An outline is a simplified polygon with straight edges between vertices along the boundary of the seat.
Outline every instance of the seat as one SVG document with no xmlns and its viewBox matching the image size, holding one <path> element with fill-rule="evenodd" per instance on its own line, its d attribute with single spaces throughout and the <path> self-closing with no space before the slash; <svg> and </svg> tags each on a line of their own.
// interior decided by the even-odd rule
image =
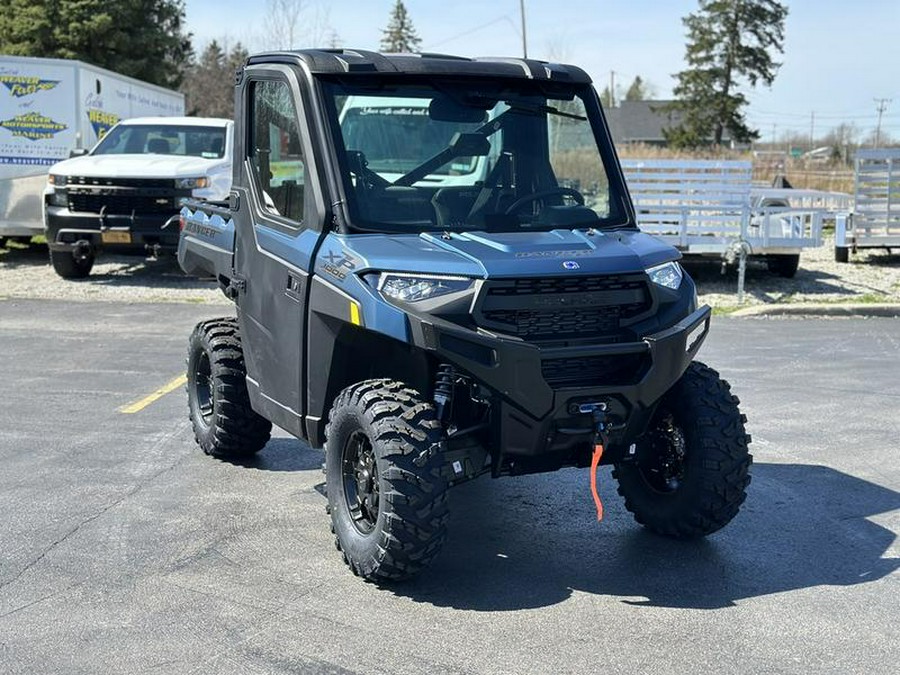
<svg viewBox="0 0 900 675">
<path fill-rule="evenodd" d="M 170 154 L 170 145 L 164 138 L 151 138 L 147 144 L 147 150 L 149 153 L 160 154 Z"/>
</svg>

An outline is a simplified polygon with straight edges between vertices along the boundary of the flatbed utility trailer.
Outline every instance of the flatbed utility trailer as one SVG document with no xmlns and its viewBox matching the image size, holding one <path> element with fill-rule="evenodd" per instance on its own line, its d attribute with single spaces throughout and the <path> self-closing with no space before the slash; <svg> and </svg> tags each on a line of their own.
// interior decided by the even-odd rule
<svg viewBox="0 0 900 675">
<path fill-rule="evenodd" d="M 851 251 L 876 248 L 885 249 L 900 248 L 900 148 L 878 150 L 872 149 L 858 151 L 855 160 L 855 182 L 853 211 L 842 215 L 837 221 L 835 235 L 835 261 L 848 262 Z"/>
<path fill-rule="evenodd" d="M 785 277 L 792 277 L 797 272 L 801 249 L 820 246 L 822 242 L 822 224 L 828 213 L 827 209 L 811 207 L 795 208 L 785 196 L 785 190 L 766 191 L 752 185 L 752 162 L 729 160 L 654 160 L 624 159 L 622 165 L 636 211 L 638 224 L 643 231 L 656 235 L 688 256 L 715 256 L 742 266 L 748 256 L 764 257 L 771 271 Z M 743 295 L 742 274 L 738 292 Z"/>
</svg>

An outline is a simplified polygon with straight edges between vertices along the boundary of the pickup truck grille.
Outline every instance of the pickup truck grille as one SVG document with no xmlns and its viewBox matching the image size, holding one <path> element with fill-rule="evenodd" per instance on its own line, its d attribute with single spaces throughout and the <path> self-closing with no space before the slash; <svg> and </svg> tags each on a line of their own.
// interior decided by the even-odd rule
<svg viewBox="0 0 900 675">
<path fill-rule="evenodd" d="M 634 339 L 623 328 L 622 323 L 649 310 L 652 302 L 645 274 L 635 275 L 612 275 L 585 277 L 558 277 L 489 282 L 476 316 L 480 326 L 539 343 L 575 341 L 591 339 L 603 343 Z"/>
<path fill-rule="evenodd" d="M 177 198 L 179 194 L 172 179 L 103 178 L 85 177 L 68 177 L 67 185 L 68 203 L 70 211 L 98 214 L 102 211 L 109 215 L 153 214 L 174 213 L 177 209 Z"/>
</svg>

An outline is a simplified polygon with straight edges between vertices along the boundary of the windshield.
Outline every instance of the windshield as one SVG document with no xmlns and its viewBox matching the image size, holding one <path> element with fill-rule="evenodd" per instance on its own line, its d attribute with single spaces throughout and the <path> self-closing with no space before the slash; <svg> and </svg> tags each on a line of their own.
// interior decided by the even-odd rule
<svg viewBox="0 0 900 675">
<path fill-rule="evenodd" d="M 472 132 L 479 126 L 430 119 L 427 99 L 408 99 L 372 96 L 355 96 L 345 102 L 342 111 L 340 125 L 346 147 L 357 149 L 365 154 L 368 166 L 373 170 L 382 174 L 396 173 L 402 175 L 441 151 L 449 144 L 454 133 L 462 128 Z M 460 158 L 435 169 L 434 176 L 457 175 L 474 171 L 476 162 Z"/>
<path fill-rule="evenodd" d="M 622 225 L 627 222 L 620 195 L 612 185 L 590 121 L 599 122 L 599 110 L 589 86 L 557 85 L 532 81 L 443 81 L 437 77 L 424 84 L 384 80 L 377 85 L 356 86 L 351 80 L 325 82 L 325 91 L 334 115 L 338 157 L 353 225 L 364 230 L 399 232 L 431 230 L 454 231 L 481 229 L 491 231 L 566 229 Z M 604 154 L 611 159 L 611 147 Z"/>
<path fill-rule="evenodd" d="M 113 154 L 161 154 L 200 157 L 208 159 L 220 159 L 224 156 L 226 131 L 224 127 L 204 127 L 189 125 L 140 125 L 122 124 L 111 129 L 92 151 L 92 155 Z"/>
</svg>

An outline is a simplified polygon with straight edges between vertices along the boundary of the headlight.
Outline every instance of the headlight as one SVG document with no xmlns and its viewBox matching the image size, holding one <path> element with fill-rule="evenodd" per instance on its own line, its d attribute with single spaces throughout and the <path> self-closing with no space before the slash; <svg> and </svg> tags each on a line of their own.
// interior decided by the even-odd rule
<svg viewBox="0 0 900 675">
<path fill-rule="evenodd" d="M 186 178 L 176 179 L 175 183 L 176 189 L 201 189 L 209 186 L 209 179 L 206 177 L 197 177 L 195 178 Z"/>
<path fill-rule="evenodd" d="M 383 295 L 391 299 L 407 303 L 411 303 L 434 298 L 449 294 L 468 290 L 474 284 L 474 280 L 464 277 L 412 276 L 386 273 L 382 275 L 379 281 L 379 289 Z"/>
<path fill-rule="evenodd" d="M 48 183 L 56 187 L 65 187 L 67 184 L 67 176 L 61 175 L 48 174 Z"/>
<path fill-rule="evenodd" d="M 658 285 L 672 289 L 678 289 L 683 279 L 683 272 L 680 265 L 677 262 L 672 261 L 646 269 L 646 272 L 652 281 Z"/>
</svg>

